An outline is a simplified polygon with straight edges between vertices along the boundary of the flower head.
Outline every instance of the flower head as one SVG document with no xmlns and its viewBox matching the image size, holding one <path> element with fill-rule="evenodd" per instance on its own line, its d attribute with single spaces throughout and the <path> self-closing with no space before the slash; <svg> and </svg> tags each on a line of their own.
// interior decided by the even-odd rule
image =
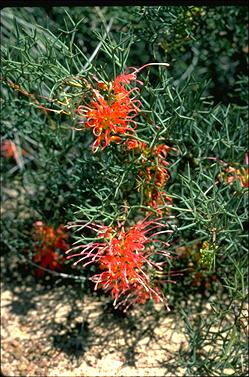
<svg viewBox="0 0 249 377">
<path fill-rule="evenodd" d="M 96 87 L 91 86 L 91 100 L 77 107 L 76 112 L 81 118 L 79 122 L 83 124 L 85 128 L 92 128 L 93 133 L 96 138 L 92 146 L 93 153 L 99 149 L 104 150 L 111 142 L 120 143 L 123 136 L 130 137 L 135 135 L 136 122 L 133 119 L 139 114 L 141 103 L 136 97 L 136 92 L 140 91 L 136 85 L 131 88 L 127 87 L 133 83 L 143 85 L 143 81 L 137 80 L 137 74 L 146 67 L 152 65 L 159 65 L 168 66 L 168 63 L 149 63 L 139 68 L 129 67 L 125 72 L 120 74 L 111 82 L 107 84 L 98 80 L 95 76 L 93 77 L 96 81 Z"/>
<path fill-rule="evenodd" d="M 248 187 L 249 185 L 248 179 L 249 173 L 249 169 L 247 168 L 237 168 L 230 166 L 229 167 L 225 169 L 226 176 L 225 178 L 225 182 L 229 184 L 231 184 L 235 182 L 235 181 L 239 181 L 240 185 L 243 187 Z"/>
<path fill-rule="evenodd" d="M 129 151 L 133 150 L 141 155 L 142 151 L 147 147 L 147 143 L 141 141 L 135 138 L 131 137 L 126 140 L 124 144 L 128 150 Z"/>
<path fill-rule="evenodd" d="M 6 139 L 1 143 L 0 147 L 1 153 L 4 158 L 14 158 L 17 162 L 20 152 L 23 156 L 27 152 L 23 149 L 19 149 L 14 142 L 8 139 Z"/>
<path fill-rule="evenodd" d="M 165 202 L 172 204 L 172 199 L 168 196 L 164 190 L 165 186 L 169 179 L 170 175 L 166 167 L 170 164 L 165 160 L 169 151 L 176 149 L 170 147 L 165 144 L 161 144 L 151 147 L 146 143 L 140 141 L 133 138 L 134 139 L 127 140 L 125 144 L 128 150 L 133 150 L 139 157 L 137 161 L 138 165 L 140 181 L 138 185 L 139 188 L 143 189 L 144 200 L 144 204 L 153 208 L 161 217 L 163 207 L 165 207 Z"/>
<path fill-rule="evenodd" d="M 239 166 L 237 163 L 229 165 L 224 169 L 223 173 L 219 174 L 219 178 L 220 180 L 222 176 L 224 181 L 225 182 L 230 185 L 231 185 L 236 181 L 238 181 L 242 187 L 246 188 L 249 187 L 249 174 L 248 159 L 248 155 L 246 152 L 245 156 L 244 163 L 245 166 Z"/>
<path fill-rule="evenodd" d="M 68 238 L 68 234 L 65 232 L 65 228 L 61 225 L 56 229 L 46 225 L 41 221 L 36 221 L 34 225 L 33 233 L 34 247 L 33 262 L 40 265 L 41 267 L 46 268 L 52 270 L 61 270 L 61 263 L 63 262 L 63 258 L 58 252 L 58 250 L 65 252 L 69 248 L 69 244 L 66 242 Z M 39 277 L 43 276 L 44 272 L 43 270 L 38 268 L 36 271 L 36 275 Z"/>
<path fill-rule="evenodd" d="M 155 252 L 153 245 L 157 243 L 165 246 L 169 246 L 168 242 L 160 241 L 156 236 L 166 233 L 172 232 L 166 225 L 157 220 L 149 220 L 148 217 L 133 226 L 124 229 L 124 227 L 113 228 L 109 228 L 95 224 L 88 226 L 97 233 L 98 237 L 101 241 L 84 244 L 74 247 L 66 252 L 78 251 L 67 258 L 80 257 L 73 265 L 83 262 L 83 266 L 97 262 L 101 272 L 93 276 L 91 279 L 95 284 L 95 289 L 101 288 L 106 291 L 110 291 L 114 299 L 114 305 L 116 305 L 121 296 L 126 296 L 125 302 L 127 302 L 127 297 L 132 298 L 132 302 L 138 302 L 143 303 L 148 299 L 165 302 L 165 298 L 159 288 L 155 288 L 151 282 L 150 271 L 163 269 L 161 265 L 168 262 L 164 261 L 160 263 L 153 262 L 152 255 L 159 254 L 165 257 L 170 257 L 169 253 L 165 250 L 160 250 L 160 252 Z"/>
<path fill-rule="evenodd" d="M 100 147 L 102 150 L 112 142 L 119 143 L 121 140 L 121 136 L 129 136 L 134 134 L 136 126 L 136 122 L 132 118 L 136 117 L 139 111 L 140 101 L 136 100 L 135 97 L 132 97 L 134 91 L 139 88 L 134 88 L 130 90 L 125 87 L 135 76 L 135 74 L 123 74 L 115 78 L 113 82 L 109 83 L 109 86 L 103 83 L 98 82 L 98 86 L 102 91 L 103 95 L 99 90 L 92 88 L 92 99 L 89 105 L 82 105 L 77 108 L 76 112 L 85 119 L 82 122 L 85 128 L 92 128 L 94 136 L 96 137 L 92 147 L 94 152 Z"/>
</svg>

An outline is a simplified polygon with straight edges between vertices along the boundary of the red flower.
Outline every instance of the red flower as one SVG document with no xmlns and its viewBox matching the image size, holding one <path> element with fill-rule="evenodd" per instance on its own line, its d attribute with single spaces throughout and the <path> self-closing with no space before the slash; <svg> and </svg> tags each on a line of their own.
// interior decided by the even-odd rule
<svg viewBox="0 0 249 377">
<path fill-rule="evenodd" d="M 171 151 L 169 150 L 177 150 L 174 148 L 172 148 L 168 146 L 165 144 L 161 144 L 159 145 L 155 148 L 155 152 L 158 157 L 158 158 L 163 159 L 165 159 L 167 157 L 167 153 Z"/>
<path fill-rule="evenodd" d="M 164 188 L 170 177 L 169 171 L 165 168 L 170 164 L 164 159 L 167 157 L 167 153 L 175 149 L 170 147 L 165 144 L 161 144 L 151 148 L 148 144 L 139 141 L 134 138 L 127 140 L 125 144 L 128 150 L 133 150 L 137 153 L 139 153 L 138 166 L 139 164 L 139 175 L 142 184 L 137 187 L 143 187 L 144 204 L 151 207 L 155 209 L 160 216 L 162 216 L 162 211 L 165 207 L 165 200 L 172 205 L 172 201 L 166 194 Z"/>
<path fill-rule="evenodd" d="M 92 146 L 93 153 L 100 148 L 102 150 L 108 146 L 111 142 L 120 143 L 122 140 L 122 136 L 130 136 L 135 134 L 136 122 L 132 119 L 138 115 L 141 102 L 136 99 L 136 95 L 132 96 L 135 91 L 139 90 L 136 86 L 131 89 L 127 89 L 127 85 L 130 85 L 133 81 L 143 85 L 142 81 L 137 80 L 137 74 L 146 67 L 152 65 L 159 65 L 168 66 L 168 63 L 149 63 L 137 69 L 132 67 L 127 68 L 126 72 L 123 73 L 116 77 L 113 82 L 109 82 L 108 84 L 98 80 L 95 76 L 93 78 L 97 81 L 96 85 L 97 89 L 92 87 L 92 94 L 93 98 L 89 104 L 80 105 L 75 111 L 83 118 L 79 123 L 83 123 L 84 127 L 93 129 L 93 133 L 96 138 Z"/>
<path fill-rule="evenodd" d="M 33 262 L 40 265 L 43 269 L 44 268 L 52 270 L 61 270 L 61 265 L 62 259 L 60 255 L 51 248 L 45 248 L 41 249 L 36 247 L 34 251 L 35 253 L 32 259 Z M 39 268 L 35 271 L 37 277 L 42 277 L 44 274 L 44 270 L 43 270 Z"/>
<path fill-rule="evenodd" d="M 119 143 L 122 135 L 131 136 L 135 131 L 136 124 L 133 118 L 138 115 L 140 102 L 130 97 L 132 92 L 138 88 L 134 88 L 127 91 L 124 86 L 131 81 L 130 75 L 123 75 L 125 74 L 119 76 L 110 84 L 109 89 L 105 96 L 101 95 L 99 91 L 95 89 L 92 90 L 94 100 L 91 101 L 89 106 L 85 105 L 78 107 L 77 112 L 85 118 L 83 122 L 85 129 L 89 127 L 93 129 L 93 133 L 96 139 L 92 147 L 94 152 L 100 147 L 102 150 L 112 142 Z M 105 83 L 101 87 L 106 93 Z"/>
<path fill-rule="evenodd" d="M 22 149 L 19 151 L 14 142 L 8 139 L 6 139 L 1 143 L 0 147 L 1 153 L 3 157 L 8 158 L 13 158 L 16 160 L 18 159 L 18 155 L 21 151 L 21 154 L 26 154 L 26 151 Z"/>
<path fill-rule="evenodd" d="M 139 80 L 137 80 L 137 74 L 138 70 L 134 68 L 130 67 L 126 70 L 127 72 L 127 73 L 123 73 L 116 77 L 117 78 L 113 81 L 113 85 L 114 93 L 118 94 L 123 93 L 127 93 L 126 88 L 125 90 L 124 85 L 129 85 L 132 81 L 136 81 L 141 85 L 143 85 L 143 82 Z M 128 72 L 131 68 L 132 69 L 135 71 L 132 73 L 128 73 Z M 131 90 L 130 93 L 136 89 L 138 88 L 135 88 Z"/>
<path fill-rule="evenodd" d="M 144 149 L 146 148 L 147 144 L 138 140 L 133 138 L 130 138 L 126 140 L 125 144 L 128 150 L 135 150 L 136 152 L 140 152 Z"/>
<path fill-rule="evenodd" d="M 130 227 L 126 230 L 122 227 L 117 229 L 100 226 L 96 224 L 87 227 L 97 232 L 99 238 L 103 240 L 102 242 L 93 242 L 89 244 L 76 246 L 65 253 L 77 250 L 77 252 L 67 258 L 80 257 L 74 264 L 75 265 L 83 261 L 83 267 L 89 264 L 98 262 L 99 268 L 104 272 L 94 275 L 91 279 L 95 284 L 95 289 L 101 288 L 106 291 L 110 290 L 114 299 L 114 305 L 116 305 L 118 299 L 123 295 L 127 296 L 125 302 L 127 302 L 127 297 L 133 298 L 132 302 L 140 302 L 142 303 L 148 299 L 165 302 L 165 298 L 158 288 L 154 288 L 151 283 L 150 270 L 162 270 L 161 265 L 156 263 L 151 260 L 151 256 L 157 254 L 154 250 L 153 243 L 161 242 L 161 245 L 169 246 L 168 243 L 159 240 L 154 236 L 164 233 L 170 233 L 173 231 L 166 229 L 165 231 L 166 226 L 157 220 L 149 220 L 146 218 L 134 226 Z M 169 253 L 163 249 L 158 254 L 169 257 Z M 162 228 L 162 231 L 156 231 Z"/>
<path fill-rule="evenodd" d="M 247 168 L 237 168 L 230 166 L 229 167 L 225 169 L 225 171 L 226 175 L 225 180 L 228 184 L 232 184 L 235 180 L 239 181 L 241 186 L 244 187 L 249 187 L 249 178 L 248 180 L 249 174 L 249 169 Z"/>
<path fill-rule="evenodd" d="M 65 229 L 61 224 L 57 229 L 44 225 L 42 221 L 36 221 L 34 225 L 33 237 L 34 241 L 34 254 L 32 259 L 34 263 L 38 264 L 42 267 L 52 270 L 61 270 L 61 263 L 63 262 L 63 258 L 56 250 L 60 249 L 63 253 L 69 248 L 69 244 L 65 241 L 69 238 L 65 231 Z M 40 277 L 44 275 L 44 271 L 38 268 L 36 271 L 36 276 Z"/>
<path fill-rule="evenodd" d="M 235 163 L 234 166 L 230 166 L 232 165 L 227 166 L 224 170 L 224 172 L 219 175 L 219 178 L 223 177 L 224 181 L 228 184 L 232 185 L 235 181 L 239 181 L 241 186 L 246 188 L 249 187 L 249 176 L 248 159 L 248 155 L 246 152 L 244 161 L 244 165 L 248 165 L 247 166 L 235 167 L 235 166 L 239 164 Z"/>
</svg>

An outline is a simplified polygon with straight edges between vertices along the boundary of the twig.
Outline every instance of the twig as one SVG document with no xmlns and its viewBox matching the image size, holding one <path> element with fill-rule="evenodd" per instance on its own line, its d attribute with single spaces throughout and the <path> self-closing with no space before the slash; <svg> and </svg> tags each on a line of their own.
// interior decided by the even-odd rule
<svg viewBox="0 0 249 377">
<path fill-rule="evenodd" d="M 59 276 L 60 277 L 73 279 L 75 280 L 86 281 L 87 279 L 86 277 L 76 276 L 69 274 L 58 272 L 48 269 L 37 264 L 31 261 L 24 256 L 17 252 L 13 247 L 8 244 L 6 244 L 7 247 L 19 257 L 24 261 L 27 262 L 32 265 L 39 269 L 47 272 L 53 275 Z"/>
<path fill-rule="evenodd" d="M 111 18 L 109 23 L 106 29 L 106 31 L 104 35 L 102 40 L 100 41 L 90 57 L 86 63 L 83 68 L 80 72 L 81 73 L 85 70 L 86 70 L 89 65 L 90 65 L 92 61 L 95 57 L 97 54 L 103 43 L 103 42 L 107 36 L 110 31 L 111 28 L 113 23 L 113 18 Z"/>
</svg>

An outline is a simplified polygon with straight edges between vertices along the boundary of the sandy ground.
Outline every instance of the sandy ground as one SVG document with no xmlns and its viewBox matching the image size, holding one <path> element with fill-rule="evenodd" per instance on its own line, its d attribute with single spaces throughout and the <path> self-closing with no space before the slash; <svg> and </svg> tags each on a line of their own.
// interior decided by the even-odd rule
<svg viewBox="0 0 249 377">
<path fill-rule="evenodd" d="M 191 376 L 182 366 L 187 364 L 183 360 L 189 353 L 191 345 L 179 313 L 173 308 L 169 313 L 159 304 L 154 304 L 148 310 L 142 305 L 129 309 L 127 314 L 113 309 L 110 297 L 98 296 L 91 293 L 84 295 L 82 290 L 74 284 L 63 281 L 50 285 L 36 281 L 28 269 L 20 265 L 15 255 L 12 259 L 8 254 L 1 258 L 2 273 L 1 292 L 1 366 L 2 376 L 82 377 L 115 376 L 165 376 L 169 377 Z M 218 366 L 224 356 L 224 344 L 222 338 L 217 338 L 214 344 L 207 339 L 198 350 L 207 361 L 210 357 L 217 360 Z M 214 302 L 219 299 L 215 297 L 204 300 L 204 306 L 200 307 L 201 296 L 188 297 L 186 304 L 191 306 L 191 318 L 207 318 L 211 312 L 210 299 Z M 210 376 L 247 375 L 247 357 L 241 353 L 236 370 L 230 367 L 224 369 L 222 375 L 218 370 L 210 372 Z M 223 337 L 229 337 L 229 347 L 233 347 L 234 335 L 233 318 L 229 317 L 223 322 Z M 248 305 L 240 318 L 243 337 L 248 335 Z M 218 331 L 219 319 L 209 330 L 210 335 Z M 198 373 L 194 375 L 202 377 Z"/>
<path fill-rule="evenodd" d="M 1 289 L 1 355 L 2 373 L 6 376 L 123 376 L 184 376 L 184 369 L 177 365 L 178 353 L 187 346 L 187 341 L 184 331 L 184 327 L 176 313 L 166 311 L 158 303 L 145 313 L 143 305 L 132 309 L 125 315 L 113 309 L 108 303 L 110 299 L 91 295 L 80 297 L 74 286 L 45 286 L 38 283 L 31 276 L 23 277 L 13 273 L 13 277 L 4 273 Z"/>
</svg>

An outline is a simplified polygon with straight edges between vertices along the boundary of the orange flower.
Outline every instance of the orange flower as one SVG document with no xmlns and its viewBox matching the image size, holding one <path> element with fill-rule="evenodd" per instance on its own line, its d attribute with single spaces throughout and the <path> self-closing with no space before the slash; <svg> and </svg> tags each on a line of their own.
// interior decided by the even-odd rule
<svg viewBox="0 0 249 377">
<path fill-rule="evenodd" d="M 116 77 L 116 78 L 113 82 L 113 89 L 115 94 L 120 95 L 120 93 L 124 93 L 124 94 L 133 92 L 133 91 L 137 89 L 138 88 L 134 88 L 129 92 L 128 93 L 124 87 L 124 85 L 129 85 L 132 81 L 136 81 L 137 82 L 141 85 L 143 85 L 143 82 L 139 80 L 137 80 L 137 74 L 138 70 L 134 68 L 130 67 L 127 69 L 127 73 L 120 74 L 120 75 Z M 128 69 L 129 71 L 130 69 L 134 69 L 134 72 L 132 73 L 128 73 Z"/>
<path fill-rule="evenodd" d="M 65 253 L 77 250 L 77 252 L 67 258 L 80 257 L 74 264 L 75 265 L 83 261 L 83 266 L 98 262 L 100 269 L 104 272 L 94 275 L 91 279 L 95 284 L 95 289 L 101 288 L 106 291 L 110 290 L 114 299 L 114 305 L 116 305 L 118 299 L 123 295 L 127 296 L 125 300 L 126 303 L 128 295 L 135 302 L 143 303 L 148 299 L 154 299 L 157 301 L 165 302 L 165 298 L 159 288 L 155 288 L 151 282 L 149 270 L 162 270 L 162 265 L 168 262 L 165 261 L 158 264 L 151 260 L 151 256 L 156 253 L 154 250 L 153 243 L 160 243 L 165 246 L 169 246 L 169 244 L 154 237 L 163 233 L 172 233 L 172 230 L 165 229 L 166 225 L 157 220 L 148 220 L 148 217 L 126 230 L 122 227 L 117 229 L 100 226 L 96 224 L 87 227 L 97 232 L 98 238 L 102 238 L 103 242 L 93 242 L 89 244 L 76 246 Z M 169 253 L 165 250 L 160 250 L 157 254 L 168 257 L 170 257 Z"/>
<path fill-rule="evenodd" d="M 61 270 L 61 267 L 62 257 L 56 252 L 51 248 L 46 248 L 42 249 L 38 248 L 40 249 L 35 249 L 35 253 L 32 259 L 33 262 L 40 265 L 43 269 L 44 268 L 52 270 Z M 36 276 L 41 278 L 44 274 L 44 270 L 39 268 L 37 268 L 35 272 Z"/>
</svg>

